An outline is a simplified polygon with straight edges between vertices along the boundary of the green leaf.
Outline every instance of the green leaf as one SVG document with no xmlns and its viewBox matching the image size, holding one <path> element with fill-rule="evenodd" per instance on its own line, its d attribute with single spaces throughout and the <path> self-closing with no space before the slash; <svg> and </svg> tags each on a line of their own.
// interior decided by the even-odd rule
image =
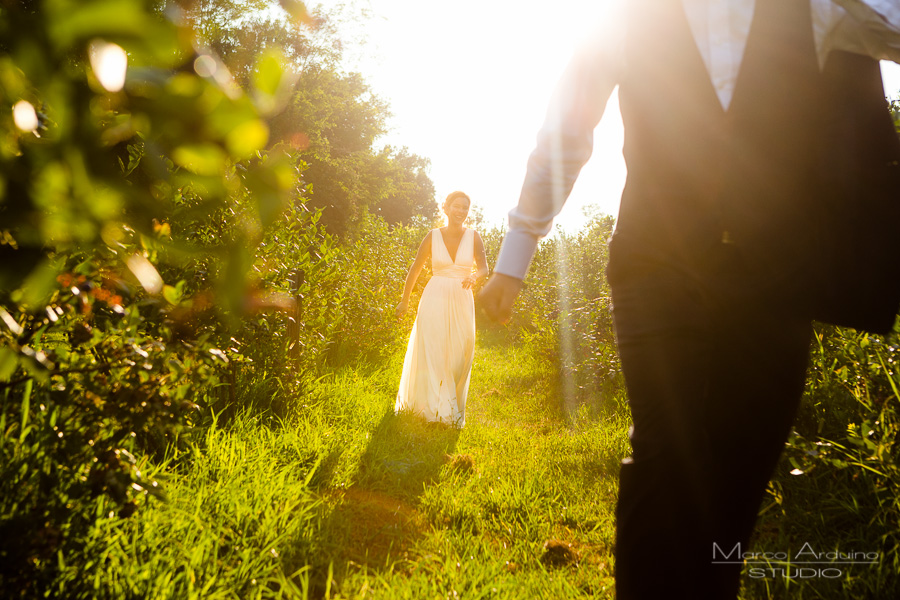
<svg viewBox="0 0 900 600">
<path fill-rule="evenodd" d="M 25 280 L 20 288 L 11 295 L 13 300 L 30 309 L 34 310 L 43 305 L 56 287 L 56 278 L 60 271 L 59 261 L 44 260 Z"/>
<path fill-rule="evenodd" d="M 47 0 L 44 10 L 51 18 L 49 25 L 50 39 L 59 47 L 65 49 L 78 41 L 100 36 L 109 37 L 127 36 L 140 37 L 147 34 L 148 29 L 155 29 L 157 25 L 141 3 L 124 0 L 76 1 L 68 0 Z"/>
<path fill-rule="evenodd" d="M 296 74 L 286 68 L 286 61 L 284 55 L 278 50 L 267 50 L 258 61 L 252 80 L 254 92 L 253 96 L 260 112 L 266 116 L 278 112 L 283 109 L 289 98 L 297 78 Z"/>
<path fill-rule="evenodd" d="M 265 123 L 258 119 L 254 119 L 240 124 L 229 133 L 226 138 L 226 144 L 233 157 L 237 160 L 242 160 L 251 156 L 256 152 L 264 148 L 268 140 L 269 130 Z"/>
<path fill-rule="evenodd" d="M 89 204 L 89 208 L 96 218 L 102 220 L 109 220 L 120 216 L 122 208 L 122 198 L 116 191 L 111 188 L 98 186 L 94 191 Z"/>
<path fill-rule="evenodd" d="M 176 305 L 180 302 L 182 295 L 176 288 L 170 285 L 164 285 L 163 290 L 163 295 L 166 300 L 172 305 Z"/>
<path fill-rule="evenodd" d="M 226 155 L 222 148 L 214 144 L 209 143 L 205 144 L 183 145 L 173 150 L 172 157 L 175 163 L 193 173 L 208 176 L 212 176 L 225 173 Z"/>
<path fill-rule="evenodd" d="M 260 92 L 269 96 L 275 96 L 278 92 L 285 74 L 284 61 L 284 56 L 280 51 L 274 50 L 267 50 L 258 60 L 253 78 L 253 85 L 256 91 Z"/>
<path fill-rule="evenodd" d="M 313 20 L 304 3 L 299 0 L 279 0 L 279 4 L 290 16 L 296 23 L 311 25 Z"/>
<path fill-rule="evenodd" d="M 4 347 L 0 349 L 0 381 L 9 381 L 16 369 L 18 364 L 18 358 L 17 353 L 10 348 Z"/>
</svg>

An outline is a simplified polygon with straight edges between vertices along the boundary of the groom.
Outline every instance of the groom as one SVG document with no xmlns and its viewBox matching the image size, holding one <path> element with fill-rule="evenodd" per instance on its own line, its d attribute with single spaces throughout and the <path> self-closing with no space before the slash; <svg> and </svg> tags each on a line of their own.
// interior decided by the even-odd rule
<svg viewBox="0 0 900 600">
<path fill-rule="evenodd" d="M 487 314 L 506 321 L 540 237 L 546 235 L 592 149 L 592 132 L 615 85 L 619 86 L 628 173 L 608 266 L 618 346 L 633 419 L 632 456 L 622 462 L 617 513 L 616 576 L 617 598 L 733 598 L 738 593 L 741 564 L 713 564 L 713 549 L 747 548 L 760 502 L 794 418 L 803 388 L 813 318 L 876 331 L 890 330 L 900 301 L 900 273 L 884 274 L 886 250 L 896 237 L 899 145 L 885 106 L 876 59 L 900 59 L 900 10 L 892 0 L 628 0 L 605 21 L 606 29 L 569 67 L 555 95 L 531 157 L 518 206 L 509 213 L 510 225 L 493 275 L 479 297 Z M 867 279 L 852 283 L 862 293 L 847 294 L 849 276 Z M 857 254 L 849 258 L 841 243 Z"/>
</svg>

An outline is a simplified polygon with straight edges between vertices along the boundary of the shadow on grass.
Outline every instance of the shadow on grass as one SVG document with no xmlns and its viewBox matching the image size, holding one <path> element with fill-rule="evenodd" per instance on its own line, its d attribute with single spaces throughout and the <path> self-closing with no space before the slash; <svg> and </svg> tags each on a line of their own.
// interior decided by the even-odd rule
<svg viewBox="0 0 900 600">
<path fill-rule="evenodd" d="M 623 379 L 618 371 L 611 370 L 604 376 L 590 380 L 584 375 L 565 368 L 558 354 L 541 352 L 534 343 L 519 341 L 501 326 L 492 324 L 484 329 L 479 329 L 475 368 L 473 372 L 473 393 L 471 405 L 476 406 L 481 402 L 486 404 L 485 416 L 498 424 L 511 423 L 536 425 L 540 429 L 571 428 L 581 423 L 605 420 L 627 410 Z"/>
<path fill-rule="evenodd" d="M 516 332 L 509 325 L 497 323 L 492 321 L 480 310 L 476 310 L 476 325 L 478 345 L 484 348 L 503 347 L 518 343 Z"/>
<path fill-rule="evenodd" d="M 440 469 L 447 461 L 447 457 L 455 450 L 461 430 L 439 423 L 429 423 L 418 417 L 405 413 L 397 414 L 387 411 L 371 434 L 368 445 L 360 460 L 357 482 L 358 486 L 392 495 L 411 501 L 421 494 L 425 486 L 436 480 Z"/>
<path fill-rule="evenodd" d="M 536 355 L 516 343 L 485 339 L 493 336 L 486 335 L 479 338 L 472 378 L 468 408 L 478 419 L 495 427 L 518 426 L 551 430 L 567 423 L 568 419 L 563 393 L 561 372 L 556 361 Z"/>
<path fill-rule="evenodd" d="M 321 526 L 328 541 L 325 551 L 338 579 L 344 576 L 352 567 L 378 570 L 389 568 L 396 560 L 404 558 L 406 552 L 427 529 L 428 525 L 418 512 L 414 502 L 428 486 L 437 482 L 442 467 L 450 461 L 461 430 L 440 424 L 426 423 L 420 418 L 407 414 L 396 415 L 388 410 L 370 435 L 368 444 L 360 460 L 355 483 L 349 489 L 333 491 L 334 506 Z"/>
</svg>

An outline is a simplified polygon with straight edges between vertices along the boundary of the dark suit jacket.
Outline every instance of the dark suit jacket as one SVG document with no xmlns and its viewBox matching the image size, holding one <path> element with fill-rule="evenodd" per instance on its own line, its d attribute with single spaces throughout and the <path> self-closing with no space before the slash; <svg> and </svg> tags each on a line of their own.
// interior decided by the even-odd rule
<svg viewBox="0 0 900 600">
<path fill-rule="evenodd" d="M 900 266 L 891 247 L 900 237 L 897 190 L 900 146 L 884 101 L 877 61 L 841 52 L 832 53 L 823 72 L 818 65 L 808 3 L 779 0 L 758 0 L 733 100 L 727 111 L 720 105 L 695 43 L 681 3 L 632 0 L 626 38 L 626 70 L 620 86 L 620 102 L 625 128 L 625 155 L 628 172 L 610 263 L 611 273 L 626 272 L 629 252 L 647 255 L 701 281 L 719 276 L 709 257 L 719 256 L 722 243 L 731 245 L 740 262 L 740 275 L 728 283 L 734 294 L 754 297 L 803 316 L 874 331 L 889 331 L 900 303 Z"/>
</svg>

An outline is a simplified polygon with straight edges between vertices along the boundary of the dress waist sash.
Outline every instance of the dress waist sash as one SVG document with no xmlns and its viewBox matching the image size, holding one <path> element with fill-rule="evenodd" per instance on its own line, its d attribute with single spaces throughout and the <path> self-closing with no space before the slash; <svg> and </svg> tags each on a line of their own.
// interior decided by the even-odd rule
<svg viewBox="0 0 900 600">
<path fill-rule="evenodd" d="M 471 267 L 466 267 L 458 265 L 444 267 L 432 273 L 434 276 L 460 279 L 464 279 L 471 274 Z"/>
</svg>

